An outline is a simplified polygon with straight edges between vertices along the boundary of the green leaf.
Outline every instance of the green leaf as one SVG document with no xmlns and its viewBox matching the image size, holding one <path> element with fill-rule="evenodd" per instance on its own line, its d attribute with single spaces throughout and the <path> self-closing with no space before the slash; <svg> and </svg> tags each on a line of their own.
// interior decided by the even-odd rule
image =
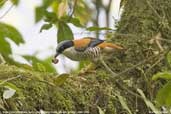
<svg viewBox="0 0 171 114">
<path fill-rule="evenodd" d="M 81 70 L 81 69 L 86 67 L 84 66 L 88 66 L 90 63 L 90 61 L 80 61 L 79 64 L 79 68 L 77 69 Z"/>
<path fill-rule="evenodd" d="M 71 23 L 76 26 L 79 27 L 83 27 L 83 25 L 81 24 L 79 19 L 77 18 L 72 17 L 68 16 L 64 16 L 59 19 L 63 21 L 66 23 Z"/>
<path fill-rule="evenodd" d="M 0 23 L 0 29 L 1 27 L 0 31 L 0 35 L 1 33 L 0 37 L 12 39 L 10 40 L 14 41 L 18 46 L 20 43 L 24 43 L 24 41 L 21 34 L 19 33 L 17 29 L 11 26 L 4 23 Z"/>
<path fill-rule="evenodd" d="M 68 79 L 69 75 L 70 74 L 63 73 L 65 74 L 62 74 L 56 77 L 54 80 L 55 85 L 60 86 L 61 85 Z"/>
<path fill-rule="evenodd" d="M 51 7 L 53 12 L 56 12 L 57 15 L 59 4 L 62 2 L 59 0 L 55 1 L 53 0 L 52 4 L 51 2 Z"/>
<path fill-rule="evenodd" d="M 56 71 L 52 64 L 51 63 L 51 58 L 48 58 L 44 60 L 41 60 L 34 56 L 23 56 L 24 58 L 30 62 L 31 62 L 32 65 L 34 70 L 42 72 L 46 72 L 44 71 L 48 72 L 52 72 L 55 73 Z"/>
<path fill-rule="evenodd" d="M 45 10 L 44 8 L 40 6 L 41 7 L 36 7 L 35 10 L 35 21 L 36 23 L 40 21 L 44 16 Z"/>
<path fill-rule="evenodd" d="M 123 98 L 120 94 L 116 94 L 116 95 L 118 98 L 122 106 L 125 110 L 128 110 L 126 111 L 130 114 L 132 114 L 132 113 L 127 104 L 125 98 L 124 100 L 124 96 Z"/>
<path fill-rule="evenodd" d="M 2 0 L 0 0 L 0 8 L 4 5 L 6 1 Z"/>
<path fill-rule="evenodd" d="M 5 39 L 8 38 L 12 40 L 12 41 L 18 45 L 22 43 L 24 43 L 24 41 L 21 35 L 16 28 L 13 27 L 4 23 L 1 23 L 0 21 L 0 47 L 1 45 L 0 49 L 0 53 L 3 57 L 5 60 L 5 61 L 9 62 L 6 60 L 10 57 L 9 56 L 12 52 L 9 42 Z"/>
<path fill-rule="evenodd" d="M 46 72 L 46 69 L 44 65 L 40 63 L 37 63 L 37 67 L 38 71 L 45 72 Z"/>
<path fill-rule="evenodd" d="M 162 79 L 169 80 L 171 79 L 171 72 L 167 71 L 163 72 L 160 72 L 154 75 L 153 74 L 152 80 L 156 80 L 160 78 Z"/>
<path fill-rule="evenodd" d="M 141 89 L 137 89 L 138 92 L 141 96 L 146 104 L 146 106 L 150 108 L 153 112 L 159 112 L 159 110 L 155 107 L 153 103 L 147 99 L 145 95 Z"/>
<path fill-rule="evenodd" d="M 80 22 L 84 25 L 85 24 L 90 20 L 91 20 L 91 16 L 93 13 L 90 7 L 89 8 L 89 4 L 88 4 L 83 0 L 78 0 L 77 3 L 76 8 L 75 6 L 74 16 L 78 18 L 79 18 Z"/>
<path fill-rule="evenodd" d="M 71 18 L 69 22 L 78 27 L 83 27 L 83 25 L 81 24 L 79 19 L 77 18 Z"/>
<path fill-rule="evenodd" d="M 70 28 L 67 24 L 63 22 L 59 22 L 58 25 L 58 31 L 57 36 L 58 40 L 57 38 L 58 43 L 64 40 L 72 40 L 73 38 L 73 34 Z"/>
<path fill-rule="evenodd" d="M 11 0 L 11 1 L 14 5 L 18 5 L 19 4 L 19 0 Z"/>
<path fill-rule="evenodd" d="M 156 101 L 158 106 L 166 106 L 171 107 L 171 82 L 169 82 L 166 84 L 160 89 L 159 90 L 156 97 Z"/>
<path fill-rule="evenodd" d="M 10 0 L 11 3 L 17 6 L 19 4 L 19 0 Z M 9 0 L 0 0 L 0 9 L 5 3 Z"/>
<path fill-rule="evenodd" d="M 97 107 L 99 111 L 99 114 L 105 114 L 105 113 L 99 106 Z"/>
<path fill-rule="evenodd" d="M 88 27 L 87 30 L 90 31 L 94 31 L 107 30 L 114 30 L 112 29 L 107 27 L 103 27 L 99 28 L 101 27 L 91 26 L 93 27 Z"/>
<path fill-rule="evenodd" d="M 43 0 L 43 4 L 42 5 L 35 8 L 35 21 L 36 23 L 43 19 L 44 16 L 47 16 L 47 13 L 51 13 L 47 11 L 48 7 L 51 5 L 54 0 Z M 55 15 L 56 17 L 56 14 Z"/>
<path fill-rule="evenodd" d="M 45 17 L 45 22 L 54 23 L 55 24 L 58 20 L 58 19 L 55 13 L 53 12 L 51 12 L 45 11 L 45 15 L 46 19 Z"/>
<path fill-rule="evenodd" d="M 0 47 L 1 45 L 0 49 L 0 53 L 3 55 L 7 55 L 11 54 L 12 51 L 11 50 L 10 44 L 2 37 L 1 30 L 0 33 Z M 5 59 L 5 58 L 4 57 L 4 59 Z"/>
<path fill-rule="evenodd" d="M 43 4 L 41 5 L 45 8 L 48 8 L 52 3 L 54 0 L 43 0 Z M 56 2 L 57 2 L 57 1 L 56 0 Z"/>
<path fill-rule="evenodd" d="M 43 30 L 47 30 L 51 28 L 52 26 L 52 24 L 45 24 L 41 27 L 40 32 L 42 32 Z"/>
<path fill-rule="evenodd" d="M 170 66 L 171 66 L 171 53 L 170 51 L 167 55 L 167 60 Z"/>
<path fill-rule="evenodd" d="M 9 82 L 4 82 L 4 80 L 0 80 L 0 86 L 7 86 L 17 91 L 19 91 L 21 90 L 17 87 L 15 87 L 17 86 Z"/>
<path fill-rule="evenodd" d="M 5 60 L 5 62 L 11 65 L 13 65 L 24 68 L 29 70 L 33 70 L 33 69 L 30 65 L 24 64 L 22 64 L 14 60 L 7 55 L 6 54 L 4 55 L 3 53 L 3 57 Z"/>
<path fill-rule="evenodd" d="M 7 86 L 4 86 L 8 89 L 4 90 L 3 95 L 4 100 L 5 99 L 9 99 L 10 98 L 15 94 L 16 90 L 11 88 Z"/>
</svg>

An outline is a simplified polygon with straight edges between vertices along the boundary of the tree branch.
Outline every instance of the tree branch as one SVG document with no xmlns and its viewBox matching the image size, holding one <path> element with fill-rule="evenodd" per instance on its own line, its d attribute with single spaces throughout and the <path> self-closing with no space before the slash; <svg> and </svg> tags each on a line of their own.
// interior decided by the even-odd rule
<svg viewBox="0 0 171 114">
<path fill-rule="evenodd" d="M 17 75 L 19 76 L 9 78 L 1 82 L 0 85 L 1 85 L 7 82 L 18 78 L 22 76 L 21 75 Z"/>
<path fill-rule="evenodd" d="M 0 19 L 4 18 L 9 12 L 13 7 L 13 4 L 12 4 L 5 13 L 1 16 L 0 15 Z"/>
<path fill-rule="evenodd" d="M 77 0 L 75 0 L 74 3 L 72 13 L 70 14 L 69 21 L 71 19 L 75 11 L 76 6 L 77 4 Z"/>
</svg>

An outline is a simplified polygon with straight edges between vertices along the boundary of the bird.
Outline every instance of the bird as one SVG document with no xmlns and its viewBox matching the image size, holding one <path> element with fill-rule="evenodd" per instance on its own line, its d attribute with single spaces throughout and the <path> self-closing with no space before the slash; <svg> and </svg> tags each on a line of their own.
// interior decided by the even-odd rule
<svg viewBox="0 0 171 114">
<path fill-rule="evenodd" d="M 90 37 L 84 37 L 84 38 L 73 40 L 66 40 L 62 41 L 58 44 L 56 49 L 56 53 L 52 61 L 55 64 L 57 64 L 59 60 L 56 58 L 61 54 L 62 54 L 67 57 L 71 59 L 71 60 L 78 61 L 90 60 L 91 61 L 97 61 L 104 51 L 105 53 L 109 52 L 109 53 L 115 50 L 121 50 L 125 49 L 121 46 L 116 44 L 110 43 L 109 43 L 104 40 L 99 39 Z"/>
</svg>

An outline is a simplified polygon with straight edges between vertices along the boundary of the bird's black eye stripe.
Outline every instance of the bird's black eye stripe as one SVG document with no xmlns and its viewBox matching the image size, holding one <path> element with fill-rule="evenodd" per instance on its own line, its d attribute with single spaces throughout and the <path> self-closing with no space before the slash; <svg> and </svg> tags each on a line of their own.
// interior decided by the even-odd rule
<svg viewBox="0 0 171 114">
<path fill-rule="evenodd" d="M 59 43 L 56 51 L 59 53 L 61 53 L 66 49 L 73 46 L 74 42 L 73 44 L 73 41 L 69 40 L 67 41 L 63 41 Z"/>
</svg>

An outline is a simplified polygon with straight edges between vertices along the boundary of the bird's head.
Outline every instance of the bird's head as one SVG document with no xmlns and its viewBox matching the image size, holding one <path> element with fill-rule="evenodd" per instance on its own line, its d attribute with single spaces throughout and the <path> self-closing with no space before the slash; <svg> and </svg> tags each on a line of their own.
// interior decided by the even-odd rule
<svg viewBox="0 0 171 114">
<path fill-rule="evenodd" d="M 52 62 L 56 64 L 57 62 L 58 64 L 58 58 L 57 60 L 58 55 L 62 54 L 63 53 L 65 49 L 72 47 L 74 44 L 72 40 L 66 40 L 61 42 L 60 42 L 57 47 L 56 49 L 56 53 L 52 61 Z"/>
</svg>

